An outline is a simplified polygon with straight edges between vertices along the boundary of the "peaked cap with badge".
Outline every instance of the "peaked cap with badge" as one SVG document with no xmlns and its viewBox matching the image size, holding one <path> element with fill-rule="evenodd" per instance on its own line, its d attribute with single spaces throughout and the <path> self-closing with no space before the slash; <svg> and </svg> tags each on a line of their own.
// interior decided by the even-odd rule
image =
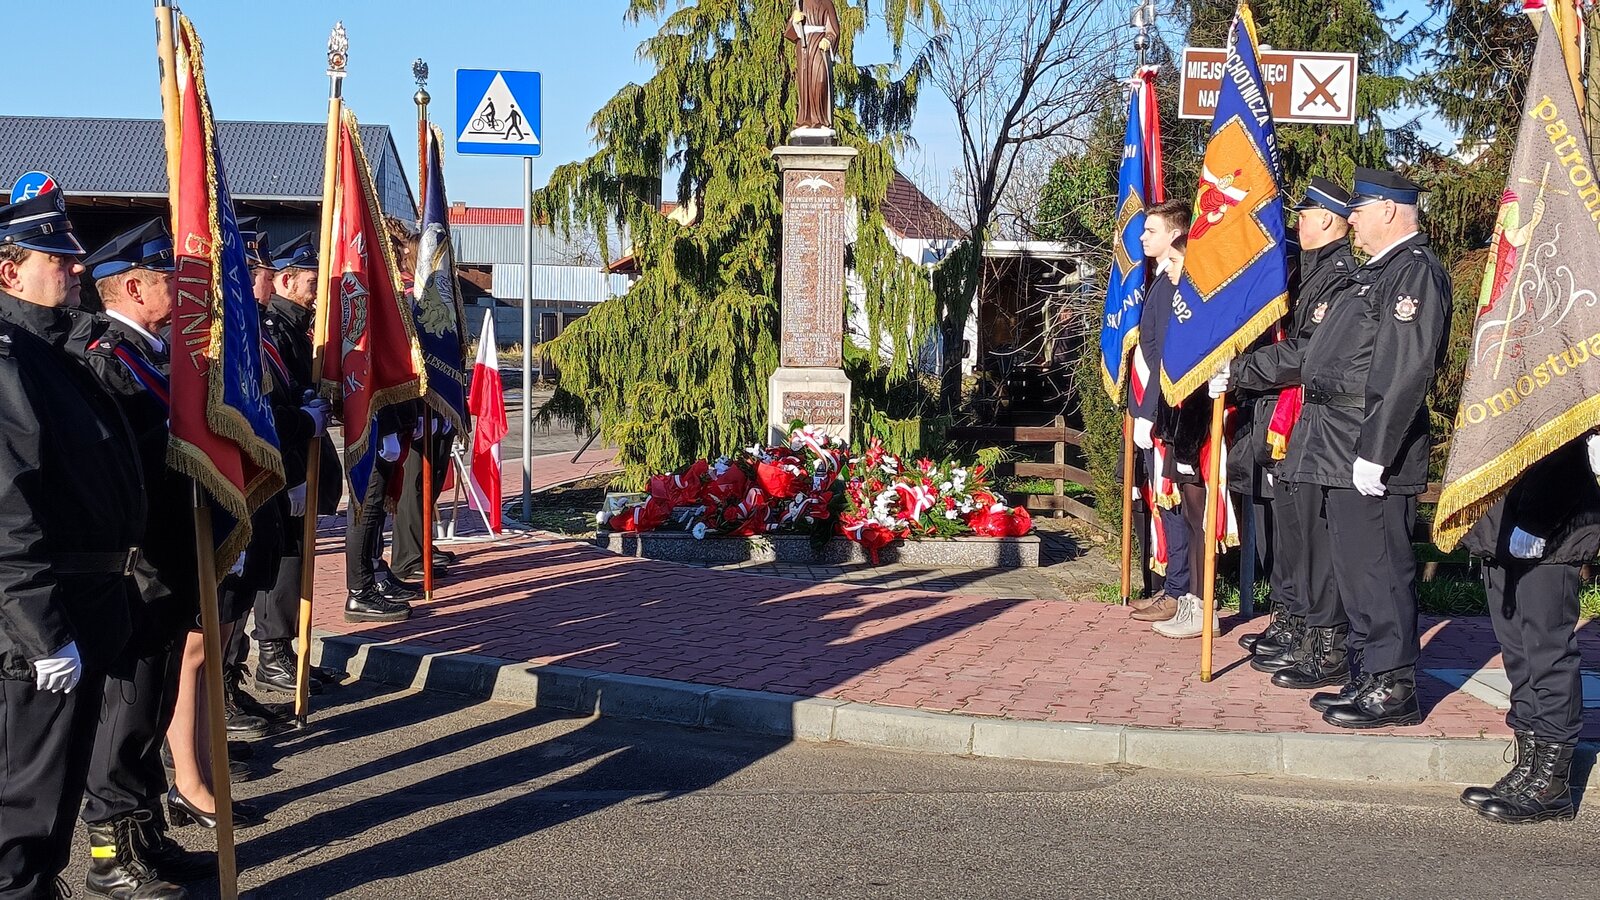
<svg viewBox="0 0 1600 900">
<path fill-rule="evenodd" d="M 247 264 L 250 268 L 276 268 L 274 260 L 265 253 L 264 248 L 271 235 L 260 227 L 261 218 L 253 216 L 238 218 L 238 225 L 244 245 Z"/>
<path fill-rule="evenodd" d="M 35 197 L 0 206 L 0 244 L 10 244 L 44 253 L 82 257 L 87 252 L 76 235 L 69 217 L 64 196 L 59 189 L 53 189 Z"/>
<path fill-rule="evenodd" d="M 1394 171 L 1358 167 L 1355 172 L 1354 189 L 1348 205 L 1351 210 L 1368 204 L 1385 200 L 1390 200 L 1403 205 L 1417 205 L 1424 189 L 1407 178 Z"/>
<path fill-rule="evenodd" d="M 276 248 L 272 255 L 277 269 L 287 268 L 316 270 L 318 266 L 318 249 L 311 232 L 307 231 Z"/>
<path fill-rule="evenodd" d="M 1319 208 L 1330 212 L 1342 218 L 1348 218 L 1351 206 L 1351 195 L 1332 180 L 1319 176 L 1313 176 L 1301 201 L 1292 208 L 1296 211 Z"/>
<path fill-rule="evenodd" d="M 85 259 L 83 263 L 92 279 L 98 280 L 116 275 L 135 268 L 141 268 L 158 272 L 172 272 L 175 268 L 174 244 L 163 220 L 158 218 L 149 220 L 116 236 Z"/>
</svg>

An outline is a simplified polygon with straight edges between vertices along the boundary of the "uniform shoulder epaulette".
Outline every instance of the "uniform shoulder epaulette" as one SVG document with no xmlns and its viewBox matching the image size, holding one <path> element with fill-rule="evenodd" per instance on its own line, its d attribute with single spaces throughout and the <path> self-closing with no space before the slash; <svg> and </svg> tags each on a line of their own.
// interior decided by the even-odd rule
<svg viewBox="0 0 1600 900">
<path fill-rule="evenodd" d="M 13 351 L 13 326 L 6 323 L 0 323 L 0 358 L 9 358 Z"/>
</svg>

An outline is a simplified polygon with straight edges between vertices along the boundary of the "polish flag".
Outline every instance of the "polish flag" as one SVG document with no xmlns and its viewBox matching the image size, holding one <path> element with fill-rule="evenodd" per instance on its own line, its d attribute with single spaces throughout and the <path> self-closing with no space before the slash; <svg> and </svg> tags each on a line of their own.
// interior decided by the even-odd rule
<svg viewBox="0 0 1600 900">
<path fill-rule="evenodd" d="M 468 486 L 470 507 L 486 514 L 492 532 L 498 534 L 502 530 L 500 445 L 508 430 L 503 386 L 498 363 L 492 310 L 487 310 L 485 316 L 469 394 L 468 412 L 477 419 L 473 440 L 470 478 Z"/>
</svg>

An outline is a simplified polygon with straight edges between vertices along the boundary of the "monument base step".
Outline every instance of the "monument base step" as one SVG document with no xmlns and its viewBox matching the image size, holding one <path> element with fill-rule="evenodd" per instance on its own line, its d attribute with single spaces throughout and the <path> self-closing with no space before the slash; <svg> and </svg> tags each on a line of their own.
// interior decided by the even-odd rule
<svg viewBox="0 0 1600 900">
<path fill-rule="evenodd" d="M 620 555 L 676 562 L 724 564 L 744 562 L 830 565 L 863 565 L 872 562 L 860 544 L 838 537 L 815 549 L 808 536 L 787 534 L 753 538 L 713 536 L 698 540 L 692 534 L 680 532 L 651 532 L 641 533 L 600 531 L 592 541 L 596 546 Z M 1040 564 L 1040 540 L 1037 534 L 1013 538 L 966 536 L 956 538 L 900 541 L 880 550 L 878 563 L 926 566 L 940 568 L 1037 568 Z"/>
</svg>

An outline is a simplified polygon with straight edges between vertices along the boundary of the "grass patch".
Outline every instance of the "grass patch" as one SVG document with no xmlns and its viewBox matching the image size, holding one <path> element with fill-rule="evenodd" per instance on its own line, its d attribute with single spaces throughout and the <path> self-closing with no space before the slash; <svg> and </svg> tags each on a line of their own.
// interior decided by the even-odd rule
<svg viewBox="0 0 1600 900">
<path fill-rule="evenodd" d="M 1041 478 L 1022 478 L 1014 476 L 996 478 L 995 487 L 999 493 L 1019 493 L 1031 495 L 1055 495 L 1055 481 Z M 1064 482 L 1063 495 L 1075 498 L 1082 498 L 1093 494 L 1090 489 L 1074 482 Z"/>
</svg>

